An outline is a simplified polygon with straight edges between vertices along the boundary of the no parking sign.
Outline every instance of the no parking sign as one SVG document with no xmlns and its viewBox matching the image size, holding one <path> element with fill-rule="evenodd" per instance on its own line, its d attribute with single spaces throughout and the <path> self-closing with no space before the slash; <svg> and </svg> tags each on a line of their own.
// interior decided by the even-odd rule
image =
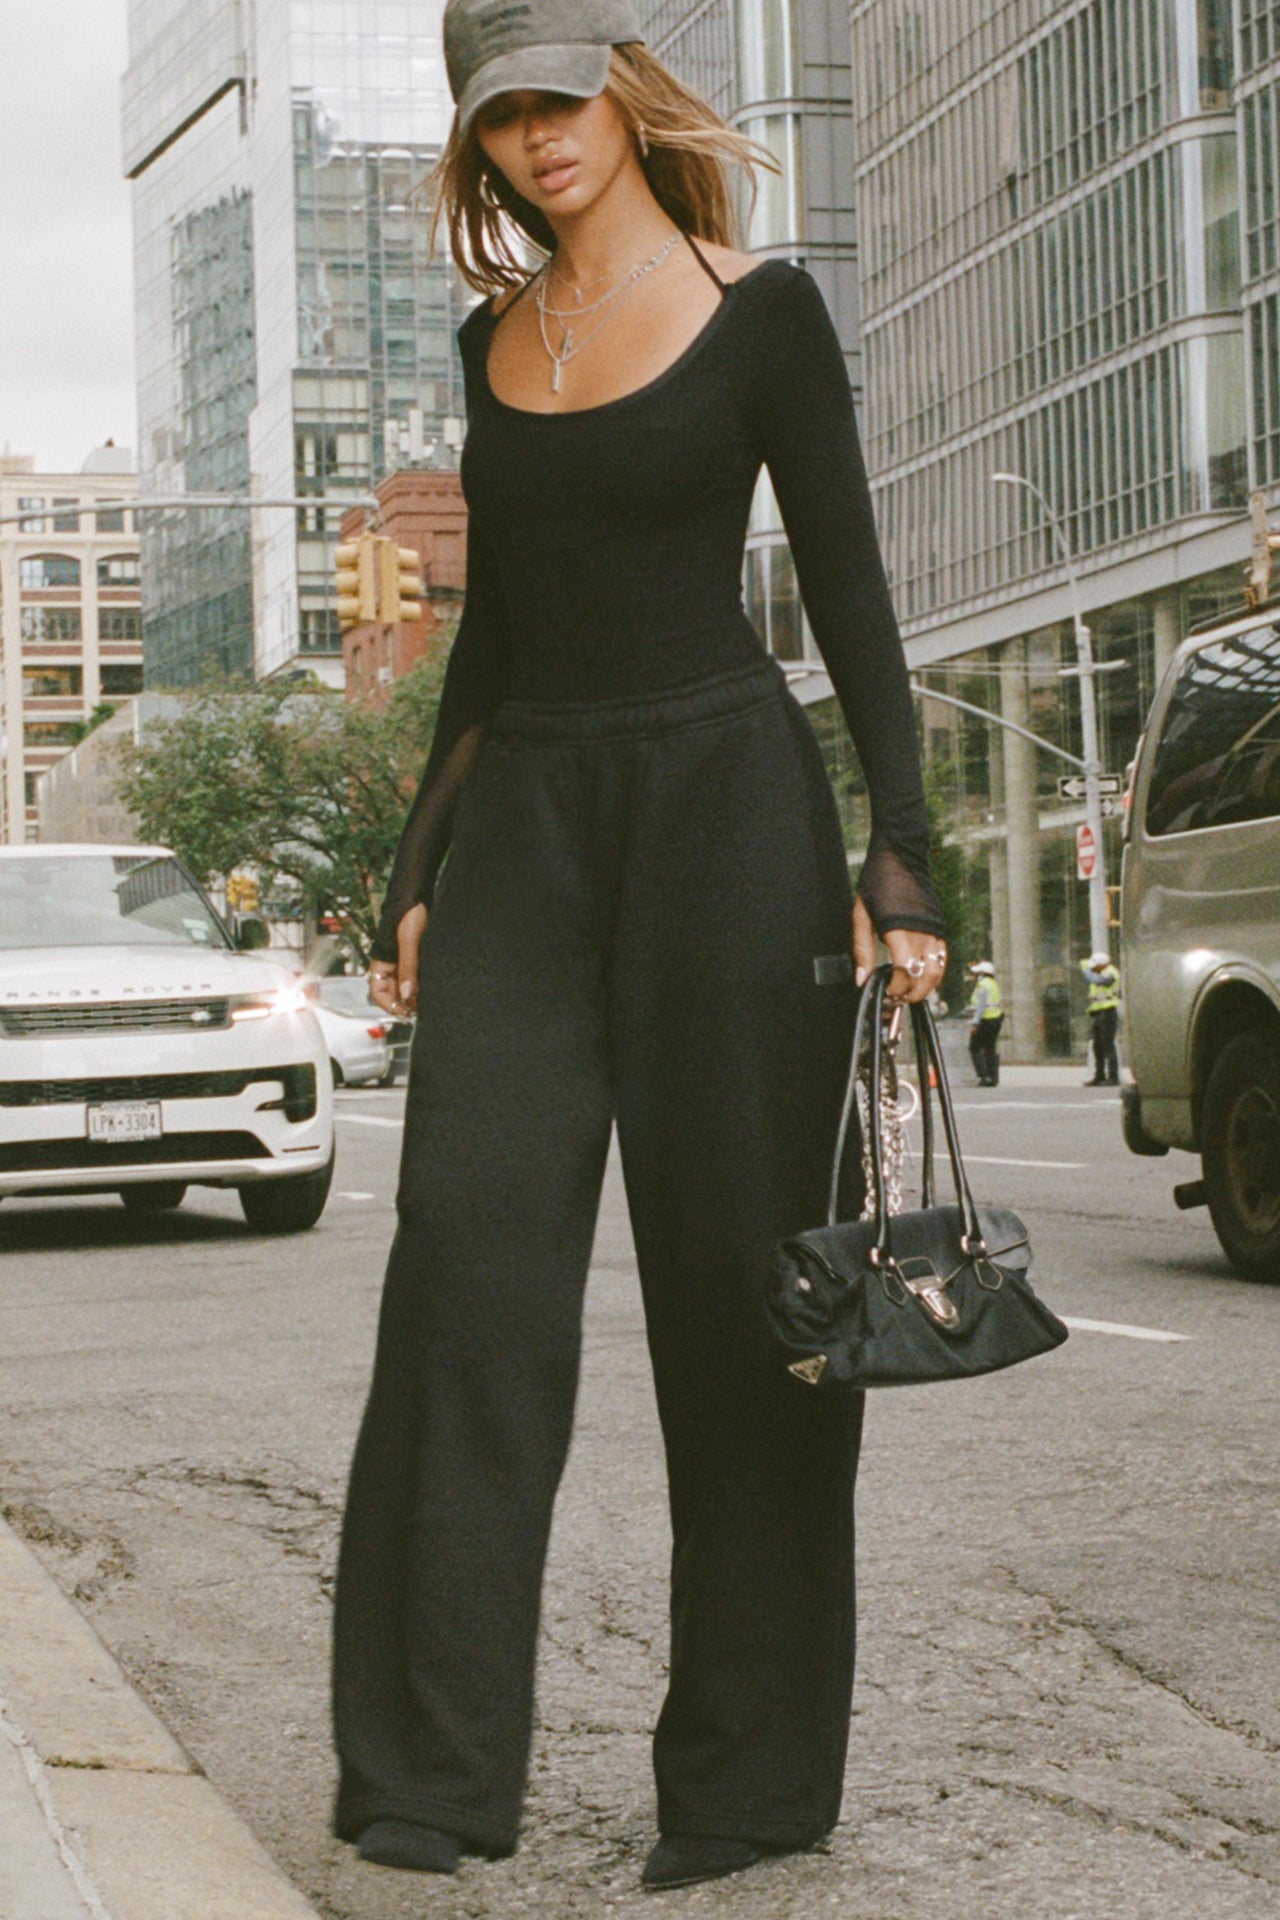
<svg viewBox="0 0 1280 1920">
<path fill-rule="evenodd" d="M 1077 869 L 1079 880 L 1088 881 L 1095 872 L 1097 861 L 1097 845 L 1093 831 L 1087 823 L 1083 823 L 1077 827 L 1076 841 L 1077 851 Z"/>
</svg>

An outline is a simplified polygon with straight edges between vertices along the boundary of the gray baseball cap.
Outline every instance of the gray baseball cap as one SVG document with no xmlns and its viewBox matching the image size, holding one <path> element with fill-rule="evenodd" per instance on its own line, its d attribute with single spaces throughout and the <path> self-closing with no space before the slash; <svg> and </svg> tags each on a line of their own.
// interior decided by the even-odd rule
<svg viewBox="0 0 1280 1920">
<path fill-rule="evenodd" d="M 633 0 L 448 0 L 444 16 L 444 51 L 451 92 L 457 105 L 459 133 L 465 133 L 479 108 L 498 95 L 511 90 L 540 90 L 586 99 L 604 91 L 614 44 L 644 41 Z"/>
</svg>

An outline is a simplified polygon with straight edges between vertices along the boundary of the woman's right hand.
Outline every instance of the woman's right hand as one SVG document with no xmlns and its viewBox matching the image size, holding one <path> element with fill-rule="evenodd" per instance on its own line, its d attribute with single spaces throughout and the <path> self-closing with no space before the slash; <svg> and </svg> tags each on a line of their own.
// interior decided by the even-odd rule
<svg viewBox="0 0 1280 1920">
<path fill-rule="evenodd" d="M 398 959 L 397 963 L 372 961 L 368 973 L 368 986 L 371 999 L 385 1012 L 403 1017 L 416 1013 L 417 1002 L 420 943 L 427 924 L 427 908 L 417 903 L 404 914 L 397 927 Z"/>
</svg>

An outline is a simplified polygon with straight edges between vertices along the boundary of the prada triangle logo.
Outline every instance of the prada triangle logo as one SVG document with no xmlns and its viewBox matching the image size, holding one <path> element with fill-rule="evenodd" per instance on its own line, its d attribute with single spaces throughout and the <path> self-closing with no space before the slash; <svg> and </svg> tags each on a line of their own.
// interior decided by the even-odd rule
<svg viewBox="0 0 1280 1920">
<path fill-rule="evenodd" d="M 790 1364 L 788 1371 L 806 1384 L 817 1385 L 828 1367 L 828 1358 L 824 1353 Z"/>
</svg>

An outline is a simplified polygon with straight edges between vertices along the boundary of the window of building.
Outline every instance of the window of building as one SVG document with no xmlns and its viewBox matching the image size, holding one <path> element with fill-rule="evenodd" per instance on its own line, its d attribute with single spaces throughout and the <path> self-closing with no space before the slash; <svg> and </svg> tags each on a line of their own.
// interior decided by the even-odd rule
<svg viewBox="0 0 1280 1920">
<path fill-rule="evenodd" d="M 37 788 L 40 775 L 32 772 L 28 772 L 23 775 L 24 795 L 24 803 L 27 808 L 34 808 L 37 804 Z"/>
<path fill-rule="evenodd" d="M 1280 628 L 1269 624 L 1195 651 L 1183 665 L 1160 735 L 1147 798 L 1146 831 L 1153 836 L 1280 816 Z"/>
<path fill-rule="evenodd" d="M 738 63 L 737 96 L 742 105 L 793 98 L 798 93 L 795 51 L 795 8 L 798 0 L 737 0 L 736 42 Z"/>
<path fill-rule="evenodd" d="M 1247 310 L 1251 354 L 1254 454 L 1257 484 L 1264 487 L 1280 479 L 1280 294 L 1272 294 Z"/>
<path fill-rule="evenodd" d="M 17 504 L 20 512 L 33 509 L 31 516 L 22 520 L 18 530 L 23 533 L 43 533 L 47 531 L 45 520 L 41 511 L 45 505 L 44 497 L 20 496 Z"/>
<path fill-rule="evenodd" d="M 99 627 L 100 639 L 106 641 L 142 641 L 142 615 L 140 609 L 104 607 L 99 612 Z"/>
<path fill-rule="evenodd" d="M 1201 149 L 1205 271 L 1205 303 L 1207 311 L 1222 311 L 1239 307 L 1242 276 L 1238 158 L 1238 144 L 1235 135 L 1221 135 L 1185 145 Z"/>
<path fill-rule="evenodd" d="M 1239 0 L 1242 71 L 1247 74 L 1262 66 L 1272 57 L 1280 53 L 1280 11 L 1273 0 Z"/>
<path fill-rule="evenodd" d="M 342 654 L 342 635 L 335 609 L 321 609 L 302 609 L 300 613 L 300 651 L 304 653 L 323 654 Z"/>
<path fill-rule="evenodd" d="M 59 722 L 27 722 L 23 728 L 24 745 L 28 748 L 39 750 L 75 745 L 82 736 L 82 723 L 78 721 L 63 721 Z"/>
<path fill-rule="evenodd" d="M 57 590 L 80 587 L 81 571 L 79 561 L 67 555 L 46 554 L 23 557 L 20 562 L 20 586 L 27 591 Z"/>
<path fill-rule="evenodd" d="M 101 667 L 101 691 L 104 696 L 118 696 L 133 695 L 142 691 L 144 670 L 141 663 L 103 663 Z"/>
<path fill-rule="evenodd" d="M 744 600 L 748 616 L 770 651 L 780 660 L 801 660 L 806 656 L 800 597 L 792 556 L 786 543 L 753 547 L 747 554 Z"/>
<path fill-rule="evenodd" d="M 126 528 L 126 515 L 123 506 L 117 507 L 101 507 L 96 514 L 96 528 L 98 533 L 124 532 Z"/>
<path fill-rule="evenodd" d="M 52 502 L 53 510 L 51 531 L 56 532 L 78 533 L 80 529 L 79 501 L 73 497 L 55 497 Z"/>
<path fill-rule="evenodd" d="M 1198 0 L 1198 41 L 1200 106 L 1207 111 L 1229 110 L 1232 104 L 1232 87 L 1234 70 L 1232 0 Z"/>
<path fill-rule="evenodd" d="M 138 554 L 124 554 L 99 559 L 97 566 L 97 580 L 100 588 L 134 588 L 140 585 L 140 562 Z"/>
<path fill-rule="evenodd" d="M 744 169 L 740 191 L 739 217 L 746 251 L 800 247 L 803 241 L 803 209 L 805 205 L 799 115 L 792 113 L 773 113 L 745 118 L 740 124 L 740 131 L 769 148 L 781 163 L 782 173 L 765 172 L 750 177 Z M 752 177 L 757 188 L 753 204 L 751 191 Z"/>
<path fill-rule="evenodd" d="M 1243 107 L 1246 191 L 1245 216 L 1248 277 L 1256 280 L 1280 266 L 1280 80 L 1246 98 Z"/>
<path fill-rule="evenodd" d="M 24 606 L 21 610 L 21 638 L 24 643 L 36 645 L 59 645 L 76 644 L 82 641 L 82 617 L 80 608 L 37 606 Z"/>
<path fill-rule="evenodd" d="M 65 665 L 25 666 L 23 674 L 23 696 L 28 699 L 61 698 L 81 695 L 83 690 L 83 672 L 79 666 Z"/>
</svg>

